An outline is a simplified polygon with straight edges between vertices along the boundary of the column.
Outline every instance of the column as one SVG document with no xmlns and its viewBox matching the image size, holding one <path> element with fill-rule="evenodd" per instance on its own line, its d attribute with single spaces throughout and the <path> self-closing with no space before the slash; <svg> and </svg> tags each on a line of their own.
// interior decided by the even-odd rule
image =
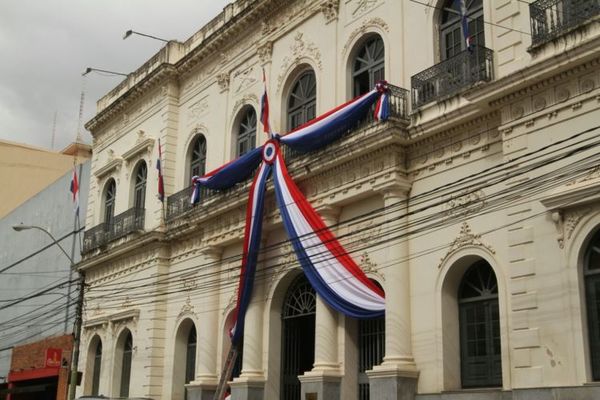
<svg viewBox="0 0 600 400">
<path fill-rule="evenodd" d="M 263 365 L 263 321 L 265 301 L 264 290 L 264 279 L 259 278 L 263 275 L 264 260 L 259 258 L 257 265 L 256 274 L 252 295 L 252 299 L 247 310 L 245 320 L 243 349 L 242 370 L 241 375 L 230 384 L 232 392 L 232 400 L 262 400 L 264 396 L 265 375 Z M 261 240 L 261 249 L 264 249 L 266 245 L 266 239 Z M 264 253 L 259 257 L 264 258 Z"/>
<path fill-rule="evenodd" d="M 317 297 L 315 323 L 315 357 L 314 366 L 312 370 L 299 377 L 302 387 L 301 399 L 316 395 L 315 399 L 339 400 L 342 374 L 338 352 L 338 313 L 327 305 L 319 295 Z M 339 207 L 327 206 L 317 210 L 327 226 L 331 227 L 337 224 L 340 211 Z"/>
<path fill-rule="evenodd" d="M 385 357 L 383 363 L 366 372 L 369 377 L 371 398 L 414 399 L 418 374 L 412 353 L 409 254 L 408 237 L 403 237 L 399 243 L 392 243 L 386 250 L 386 260 L 392 267 L 385 269 L 386 285 L 386 311 L 385 315 L 386 343 Z M 377 189 L 383 196 L 385 210 L 384 217 L 386 222 L 385 229 L 390 229 L 401 224 L 405 226 L 408 220 L 407 213 L 408 209 L 406 201 L 408 197 L 409 185 L 403 182 L 394 183 Z"/>
<path fill-rule="evenodd" d="M 219 325 L 219 296 L 207 296 L 202 299 L 198 316 L 199 320 L 199 325 L 197 328 L 197 345 L 198 349 L 197 354 L 198 358 L 196 364 L 197 367 L 195 380 L 188 385 L 187 384 L 188 400 L 212 400 L 218 383 L 216 365 L 217 358 L 218 338 L 220 334 Z M 217 274 L 220 268 L 220 264 L 222 252 L 222 248 L 214 246 L 208 246 L 202 249 L 203 260 L 202 263 L 207 267 L 202 270 L 209 274 Z"/>
</svg>

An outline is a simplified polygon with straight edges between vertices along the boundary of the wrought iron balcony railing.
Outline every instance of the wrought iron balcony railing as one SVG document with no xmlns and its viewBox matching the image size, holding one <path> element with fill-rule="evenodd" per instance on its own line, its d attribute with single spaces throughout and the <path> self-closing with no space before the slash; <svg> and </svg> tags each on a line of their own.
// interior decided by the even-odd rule
<svg viewBox="0 0 600 400">
<path fill-rule="evenodd" d="M 248 180 L 228 189 L 218 191 L 205 188 L 201 188 L 199 204 L 191 205 L 190 200 L 193 190 L 193 186 L 189 186 L 180 191 L 173 194 L 167 198 L 167 211 L 166 216 L 167 220 L 172 220 L 180 216 L 190 210 L 212 201 L 215 197 L 231 195 L 240 187 L 246 184 Z M 408 121 L 408 90 L 389 84 L 388 85 L 390 92 L 390 119 Z M 374 123 L 374 110 L 371 110 L 366 117 L 353 128 L 349 129 L 345 134 L 345 136 Z M 298 155 L 284 145 L 283 150 L 285 157 L 288 162 Z M 250 171 L 249 177 L 254 176 L 254 171 Z"/>
<path fill-rule="evenodd" d="M 145 209 L 134 207 L 114 217 L 110 223 L 102 223 L 84 232 L 83 252 L 85 253 L 100 247 L 112 241 L 120 238 L 130 233 L 144 229 L 145 213 Z"/>
<path fill-rule="evenodd" d="M 109 242 L 120 238 L 130 233 L 144 229 L 145 213 L 145 208 L 136 208 L 134 207 L 114 217 L 110 226 L 110 229 L 107 229 L 107 242 Z"/>
<path fill-rule="evenodd" d="M 466 50 L 411 77 L 412 97 L 413 110 L 414 110 L 425 104 L 444 97 L 456 94 L 462 90 L 470 87 L 477 82 L 488 81 L 493 80 L 493 51 L 482 46 L 475 46 L 470 50 Z"/>
<path fill-rule="evenodd" d="M 537 0 L 529 5 L 532 39 L 532 47 L 542 44 L 560 36 L 574 28 L 582 24 L 591 18 L 600 14 L 600 0 Z"/>
<path fill-rule="evenodd" d="M 104 223 L 102 223 L 84 232 L 83 247 L 83 252 L 85 253 L 97 248 L 105 244 L 106 242 L 106 228 Z"/>
</svg>

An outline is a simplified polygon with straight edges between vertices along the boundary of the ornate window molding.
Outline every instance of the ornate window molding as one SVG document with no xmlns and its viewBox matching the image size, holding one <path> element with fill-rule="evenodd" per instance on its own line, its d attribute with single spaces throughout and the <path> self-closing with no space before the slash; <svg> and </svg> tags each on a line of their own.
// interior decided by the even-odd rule
<svg viewBox="0 0 600 400">
<path fill-rule="evenodd" d="M 135 145 L 129 150 L 125 152 L 122 156 L 126 164 L 128 164 L 141 155 L 146 154 L 150 154 L 154 145 L 155 139 L 153 138 L 144 138 L 144 131 L 139 131 L 138 135 L 140 135 Z"/>
</svg>

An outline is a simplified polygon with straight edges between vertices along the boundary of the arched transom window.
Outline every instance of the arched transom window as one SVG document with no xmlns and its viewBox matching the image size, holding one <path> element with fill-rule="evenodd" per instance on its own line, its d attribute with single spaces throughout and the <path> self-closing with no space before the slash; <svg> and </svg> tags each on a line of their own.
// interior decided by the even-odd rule
<svg viewBox="0 0 600 400">
<path fill-rule="evenodd" d="M 458 293 L 460 334 L 461 364 L 461 379 L 463 388 L 478 387 L 496 387 L 502 385 L 501 351 L 499 317 L 498 290 L 496 277 L 490 265 L 482 260 L 469 267 L 462 280 Z"/>
<path fill-rule="evenodd" d="M 440 31 L 440 41 L 441 59 L 444 60 L 454 56 L 466 49 L 466 44 L 462 30 L 460 4 L 460 0 L 446 0 L 441 12 Z M 473 45 L 485 46 L 484 31 L 483 8 L 483 0 L 465 0 L 466 4 L 469 35 L 472 39 Z"/>
<path fill-rule="evenodd" d="M 257 116 L 253 107 L 245 107 L 243 116 L 240 121 L 237 138 L 237 156 L 240 156 L 255 148 L 256 141 L 257 121 Z"/>
<path fill-rule="evenodd" d="M 591 373 L 593 380 L 600 380 L 600 231 L 598 231 L 592 239 L 586 250 L 584 261 L 585 296 L 586 298 L 587 318 Z"/>
<path fill-rule="evenodd" d="M 384 59 L 385 51 L 383 39 L 378 35 L 371 35 L 364 43 L 357 52 L 353 62 L 353 95 L 356 96 L 366 93 L 374 87 L 376 82 L 384 79 L 385 73 L 385 64 Z"/>
<path fill-rule="evenodd" d="M 292 87 L 288 100 L 288 106 L 287 110 L 288 118 L 288 130 L 292 130 L 312 119 L 316 117 L 316 79 L 314 71 L 311 70 L 303 72 Z"/>
</svg>

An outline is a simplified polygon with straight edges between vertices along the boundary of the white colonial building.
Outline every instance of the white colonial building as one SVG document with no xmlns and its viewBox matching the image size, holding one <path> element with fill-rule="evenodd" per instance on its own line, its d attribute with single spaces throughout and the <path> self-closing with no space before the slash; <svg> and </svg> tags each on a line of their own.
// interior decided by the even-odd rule
<svg viewBox="0 0 600 400">
<path fill-rule="evenodd" d="M 366 119 L 333 144 L 317 152 L 284 154 L 291 176 L 365 273 L 386 291 L 386 316 L 380 320 L 359 321 L 339 315 L 322 302 L 304 277 L 282 226 L 270 182 L 267 191 L 262 249 L 253 296 L 247 315 L 242 354 L 231 384 L 233 399 L 296 400 L 437 399 L 600 399 L 600 223 L 599 127 L 600 123 L 600 5 L 597 0 L 466 0 L 467 18 L 473 46 L 465 48 L 458 0 L 237 0 L 185 42 L 172 41 L 98 102 L 97 115 L 86 124 L 94 139 L 83 261 L 78 265 L 87 282 L 81 349 L 83 380 L 78 393 L 148 397 L 165 400 L 212 399 L 227 354 L 241 258 L 247 197 L 250 180 L 224 192 L 204 190 L 199 204 L 190 206 L 190 178 L 218 167 L 266 141 L 257 118 L 265 68 L 273 129 L 282 134 L 366 91 L 384 77 L 391 85 L 391 118 L 382 124 Z M 166 196 L 164 205 L 157 198 L 157 160 L 160 139 Z"/>
</svg>

